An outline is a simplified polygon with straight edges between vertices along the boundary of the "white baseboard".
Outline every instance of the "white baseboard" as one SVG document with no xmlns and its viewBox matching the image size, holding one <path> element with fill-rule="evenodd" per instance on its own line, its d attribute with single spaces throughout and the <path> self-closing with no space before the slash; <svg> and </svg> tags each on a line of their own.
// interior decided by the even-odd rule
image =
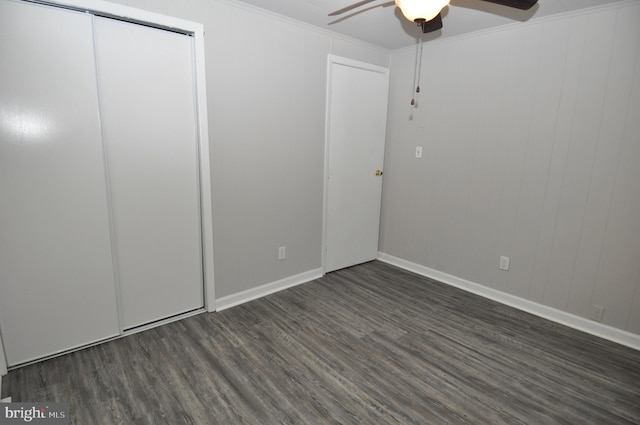
<svg viewBox="0 0 640 425">
<path fill-rule="evenodd" d="M 635 349 L 640 351 L 640 335 L 635 334 L 597 322 L 516 296 L 500 291 L 442 272 L 393 256 L 379 252 L 377 258 L 379 260 L 418 274 L 495 301 L 558 323 Z"/>
<path fill-rule="evenodd" d="M 223 297 L 216 300 L 216 310 L 219 311 L 251 301 L 282 290 L 288 288 L 302 284 L 318 278 L 322 277 L 322 269 L 318 268 L 292 276 L 251 289 L 235 294 Z"/>
</svg>

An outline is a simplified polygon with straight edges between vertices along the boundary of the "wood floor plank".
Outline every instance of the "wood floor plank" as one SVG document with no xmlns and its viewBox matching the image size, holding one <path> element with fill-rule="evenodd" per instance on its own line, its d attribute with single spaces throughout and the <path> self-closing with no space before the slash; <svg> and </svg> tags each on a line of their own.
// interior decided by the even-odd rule
<svg viewBox="0 0 640 425">
<path fill-rule="evenodd" d="M 323 278 L 217 313 L 206 313 L 15 370 L 3 379 L 2 396 L 12 396 L 14 401 L 69 402 L 72 424 L 358 424 L 640 424 L 640 352 L 583 333 L 377 261 L 327 274 Z"/>
</svg>

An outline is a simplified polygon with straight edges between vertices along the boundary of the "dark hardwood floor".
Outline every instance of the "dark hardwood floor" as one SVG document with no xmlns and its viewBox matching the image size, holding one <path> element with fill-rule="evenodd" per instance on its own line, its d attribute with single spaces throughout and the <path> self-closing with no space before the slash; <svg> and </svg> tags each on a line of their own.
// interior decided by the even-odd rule
<svg viewBox="0 0 640 425">
<path fill-rule="evenodd" d="M 560 424 L 640 424 L 640 352 L 562 326 L 430 280 L 380 262 L 373 262 L 328 274 L 322 278 L 219 313 L 203 314 L 10 372 L 3 380 L 2 395 L 17 401 L 69 402 L 73 424 Z"/>
</svg>

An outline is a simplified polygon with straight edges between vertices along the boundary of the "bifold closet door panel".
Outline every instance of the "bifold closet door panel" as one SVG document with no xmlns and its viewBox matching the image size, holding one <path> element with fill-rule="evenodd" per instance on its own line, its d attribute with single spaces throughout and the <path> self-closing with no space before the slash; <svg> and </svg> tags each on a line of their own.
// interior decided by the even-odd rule
<svg viewBox="0 0 640 425">
<path fill-rule="evenodd" d="M 104 18 L 95 18 L 95 31 L 102 119 L 110 186 L 122 320 L 123 328 L 127 329 L 204 306 L 199 197 L 199 183 L 192 43 L 192 38 L 186 35 Z"/>
<path fill-rule="evenodd" d="M 30 3 L 0 0 L 0 325 L 8 363 L 14 365 L 119 334 L 109 227 L 103 151 L 100 131 L 91 17 L 85 14 Z"/>
</svg>

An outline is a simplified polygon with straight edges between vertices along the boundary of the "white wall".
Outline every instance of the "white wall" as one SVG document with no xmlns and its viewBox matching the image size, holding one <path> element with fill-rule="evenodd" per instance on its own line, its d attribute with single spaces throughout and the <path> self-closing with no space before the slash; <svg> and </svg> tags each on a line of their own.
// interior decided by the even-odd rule
<svg viewBox="0 0 640 425">
<path fill-rule="evenodd" d="M 212 173 L 216 299 L 226 297 L 313 270 L 320 270 L 321 264 L 323 177 L 326 76 L 327 55 L 331 53 L 383 66 L 388 66 L 388 51 L 324 31 L 229 0 L 123 0 L 119 3 L 204 24 L 207 86 Z M 277 261 L 277 248 L 284 245 L 287 249 L 287 260 Z"/>
<path fill-rule="evenodd" d="M 417 110 L 410 109 L 415 51 L 410 49 L 391 52 L 391 84 L 380 249 L 383 253 L 582 317 L 589 317 L 593 304 L 605 307 L 603 323 L 640 335 L 640 99 L 640 2 L 634 1 L 588 11 L 439 42 L 430 42 L 424 45 L 422 89 Z M 507 273 L 498 269 L 498 256 L 511 256 L 511 269 Z M 416 145 L 424 146 L 424 159 L 413 158 Z"/>
</svg>

